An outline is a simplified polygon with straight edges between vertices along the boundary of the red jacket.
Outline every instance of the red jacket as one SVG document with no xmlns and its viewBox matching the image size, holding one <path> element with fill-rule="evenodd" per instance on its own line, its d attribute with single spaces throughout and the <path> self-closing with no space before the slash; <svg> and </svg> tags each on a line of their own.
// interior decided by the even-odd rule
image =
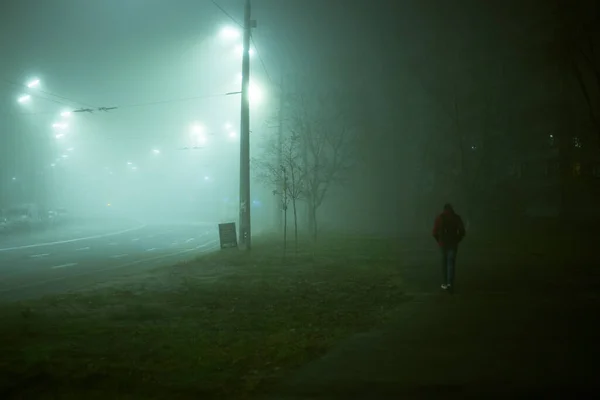
<svg viewBox="0 0 600 400">
<path fill-rule="evenodd" d="M 445 211 L 436 218 L 432 234 L 438 243 L 440 247 L 449 246 L 457 246 L 466 234 L 463 221 L 459 215 L 450 211 Z M 448 231 L 443 228 L 444 222 L 451 226 L 456 228 L 456 232 Z"/>
</svg>

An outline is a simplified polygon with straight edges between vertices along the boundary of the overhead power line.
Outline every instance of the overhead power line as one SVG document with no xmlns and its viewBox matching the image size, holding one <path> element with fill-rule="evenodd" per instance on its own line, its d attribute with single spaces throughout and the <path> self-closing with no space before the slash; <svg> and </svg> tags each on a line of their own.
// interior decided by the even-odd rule
<svg viewBox="0 0 600 400">
<path fill-rule="evenodd" d="M 240 22 L 235 18 L 220 5 L 216 2 L 217 1 L 212 0 L 213 5 L 214 5 L 228 17 L 238 26 L 243 28 L 243 24 Z"/>
<path fill-rule="evenodd" d="M 273 83 L 271 79 L 270 75 L 266 67 L 266 65 L 258 49 L 254 40 L 253 36 L 251 36 L 251 40 L 255 50 L 256 54 L 258 57 L 266 76 L 270 83 Z"/>
<path fill-rule="evenodd" d="M 2 80 L 9 85 L 21 88 L 28 89 L 27 95 L 52 102 L 57 104 L 66 105 L 70 107 L 74 105 L 80 106 L 93 107 L 88 104 L 63 96 L 47 91 L 39 89 L 32 90 L 28 86 L 24 84 L 20 84 L 9 79 L 3 78 Z M 44 95 L 55 97 L 59 99 L 67 101 L 72 104 L 66 103 L 62 101 L 40 95 L 39 93 L 46 94 Z"/>
</svg>

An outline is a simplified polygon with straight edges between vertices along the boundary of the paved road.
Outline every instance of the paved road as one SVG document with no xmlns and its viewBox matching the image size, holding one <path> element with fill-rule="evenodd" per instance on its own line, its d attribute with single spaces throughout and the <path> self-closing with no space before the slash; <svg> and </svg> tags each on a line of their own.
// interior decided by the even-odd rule
<svg viewBox="0 0 600 400">
<path fill-rule="evenodd" d="M 216 226 L 205 224 L 165 224 L 145 225 L 128 221 L 113 221 L 76 227 L 72 226 L 32 235 L 7 238 L 0 241 L 0 300 L 18 300 L 53 293 L 81 289 L 87 286 L 99 283 L 116 275 L 126 275 L 138 272 L 142 269 L 175 262 L 187 258 L 192 258 L 203 252 L 214 250 L 218 245 L 218 234 Z"/>
</svg>

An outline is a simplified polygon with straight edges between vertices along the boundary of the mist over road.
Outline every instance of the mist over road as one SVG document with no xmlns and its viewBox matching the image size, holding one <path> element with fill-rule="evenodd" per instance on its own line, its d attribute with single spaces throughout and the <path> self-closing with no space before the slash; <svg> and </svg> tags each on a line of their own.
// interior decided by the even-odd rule
<svg viewBox="0 0 600 400">
<path fill-rule="evenodd" d="M 135 274 L 143 269 L 194 257 L 201 253 L 218 248 L 218 234 L 216 225 L 195 223 L 143 223 L 126 220 L 112 220 L 108 221 L 86 220 L 86 222 L 43 231 L 0 238 L 0 300 L 16 300 L 40 296 L 46 294 L 81 289 L 119 275 Z"/>
</svg>

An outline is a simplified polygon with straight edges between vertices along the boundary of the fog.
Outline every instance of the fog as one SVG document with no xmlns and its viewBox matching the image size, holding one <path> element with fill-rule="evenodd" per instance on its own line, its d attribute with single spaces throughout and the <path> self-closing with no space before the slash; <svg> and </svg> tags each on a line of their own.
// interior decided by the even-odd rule
<svg viewBox="0 0 600 400">
<path fill-rule="evenodd" d="M 392 233 L 429 229 L 433 218 L 445 202 L 452 202 L 472 227 L 482 226 L 495 218 L 514 221 L 537 216 L 556 217 L 568 210 L 591 214 L 596 203 L 588 187 L 564 189 L 575 165 L 591 177 L 598 178 L 597 91 L 594 81 L 596 59 L 589 63 L 576 54 L 582 72 L 574 76 L 570 59 L 554 46 L 562 40 L 577 42 L 579 37 L 566 31 L 577 21 L 586 28 L 592 21 L 594 3 L 550 5 L 545 2 L 411 1 L 293 1 L 255 0 L 252 12 L 258 23 L 252 34 L 250 88 L 252 224 L 255 231 L 269 230 L 281 222 L 280 176 L 267 173 L 282 162 L 273 158 L 273 140 L 299 135 L 302 145 L 297 156 L 303 159 L 311 144 L 320 143 L 321 155 L 297 161 L 306 171 L 320 169 L 298 200 L 301 227 L 309 226 L 313 208 L 320 228 Z M 241 39 L 242 1 L 104 1 L 100 2 L 11 0 L 2 2 L 0 31 L 0 205 L 4 211 L 30 203 L 46 209 L 62 208 L 79 217 L 131 218 L 143 221 L 237 222 L 239 212 Z M 342 148 L 331 144 L 343 133 Z M 597 30 L 590 33 L 589 40 L 597 41 Z"/>
</svg>

